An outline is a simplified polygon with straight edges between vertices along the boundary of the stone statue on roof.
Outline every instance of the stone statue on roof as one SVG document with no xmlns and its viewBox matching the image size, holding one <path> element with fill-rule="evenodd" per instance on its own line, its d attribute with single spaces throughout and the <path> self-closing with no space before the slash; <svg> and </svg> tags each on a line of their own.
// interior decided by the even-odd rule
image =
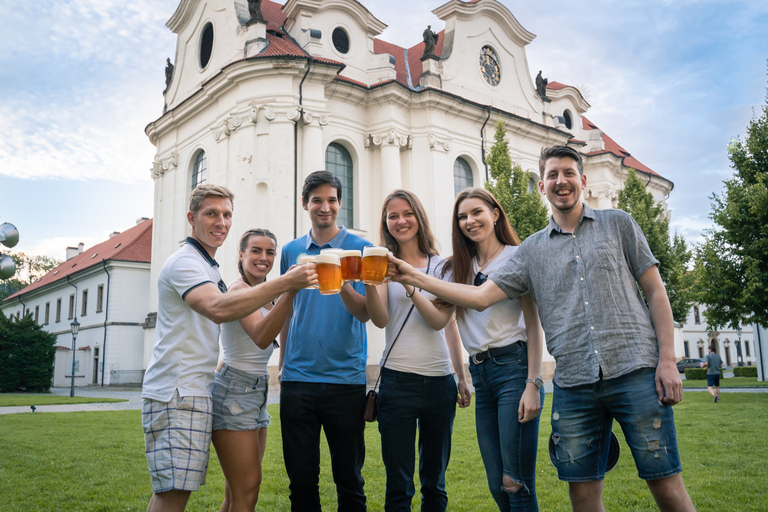
<svg viewBox="0 0 768 512">
<path fill-rule="evenodd" d="M 258 21 L 264 21 L 261 11 L 261 0 L 248 0 L 248 6 L 250 17 L 251 15 L 249 22 Z"/>
<path fill-rule="evenodd" d="M 535 80 L 536 90 L 541 99 L 545 101 L 551 101 L 546 95 L 546 88 L 548 83 L 548 79 L 542 77 L 542 71 L 540 70 Z"/>
<path fill-rule="evenodd" d="M 165 83 L 166 87 L 162 94 L 165 94 L 169 88 L 172 80 L 174 70 L 174 66 L 171 62 L 169 57 L 167 59 L 165 70 Z"/>
<path fill-rule="evenodd" d="M 425 46 L 423 55 L 422 60 L 429 58 L 438 58 L 434 53 L 435 46 L 437 42 L 438 38 L 438 33 L 431 31 L 431 25 L 428 26 L 423 33 L 423 39 Z"/>
</svg>

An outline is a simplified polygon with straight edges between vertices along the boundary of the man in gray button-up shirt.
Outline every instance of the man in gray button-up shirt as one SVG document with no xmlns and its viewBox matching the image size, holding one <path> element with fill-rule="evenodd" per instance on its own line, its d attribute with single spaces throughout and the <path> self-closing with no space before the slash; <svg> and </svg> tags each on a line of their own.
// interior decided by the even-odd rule
<svg viewBox="0 0 768 512">
<path fill-rule="evenodd" d="M 645 479 L 661 510 L 695 510 L 683 483 L 671 406 L 682 400 L 682 382 L 675 365 L 672 312 L 656 261 L 639 226 L 628 214 L 617 210 L 594 210 L 580 201 L 586 183 L 581 156 L 572 148 L 557 146 L 542 149 L 539 190 L 550 200 L 553 214 L 548 227 L 526 239 L 506 265 L 478 288 L 424 277 L 399 260 L 393 259 L 392 279 L 417 286 L 455 304 L 480 310 L 507 298 L 530 293 L 537 303 L 549 350 L 556 360 L 552 421 L 556 465 L 560 479 L 568 482 L 573 510 L 603 510 L 602 491 L 612 424 L 614 417 L 622 426 L 641 478 Z M 648 301 L 646 306 L 637 284 Z"/>
</svg>

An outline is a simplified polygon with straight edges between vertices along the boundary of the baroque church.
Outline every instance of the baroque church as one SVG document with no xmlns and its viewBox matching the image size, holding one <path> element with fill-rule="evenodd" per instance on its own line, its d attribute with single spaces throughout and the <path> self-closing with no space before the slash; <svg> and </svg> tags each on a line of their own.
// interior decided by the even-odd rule
<svg viewBox="0 0 768 512">
<path fill-rule="evenodd" d="M 162 265 L 191 232 L 185 215 L 191 190 L 202 182 L 225 185 L 235 193 L 234 220 L 228 242 L 216 253 L 226 282 L 235 279 L 238 235 L 252 227 L 267 227 L 276 234 L 280 245 L 308 232 L 310 225 L 299 200 L 303 180 L 312 170 L 327 169 L 342 179 L 343 194 L 338 223 L 378 244 L 382 199 L 395 188 L 411 189 L 423 202 L 446 257 L 450 252 L 450 221 L 455 194 L 469 186 L 481 186 L 490 176 L 485 160 L 491 149 L 496 122 L 504 121 L 512 161 L 530 173 L 532 186 L 538 182 L 538 158 L 541 147 L 567 143 L 583 154 L 588 185 L 583 198 L 593 208 L 614 208 L 629 168 L 637 169 L 657 201 L 664 201 L 674 184 L 647 167 L 585 117 L 590 105 L 577 88 L 532 74 L 525 48 L 537 37 L 522 26 L 508 8 L 496 0 L 449 1 L 432 10 L 444 25 L 414 35 L 414 46 L 405 48 L 378 38 L 387 26 L 357 0 L 289 0 L 283 5 L 267 0 L 182 0 L 166 25 L 177 37 L 176 55 L 166 69 L 165 109 L 161 116 L 146 127 L 146 134 L 157 149 L 152 168 L 154 188 L 151 283 L 156 283 Z M 383 346 L 383 332 L 369 325 L 369 362 L 376 365 Z M 145 366 L 152 351 L 154 329 L 145 329 Z M 151 285 L 149 311 L 157 311 L 157 288 Z M 554 362 L 546 355 L 544 372 L 551 376 Z"/>
</svg>

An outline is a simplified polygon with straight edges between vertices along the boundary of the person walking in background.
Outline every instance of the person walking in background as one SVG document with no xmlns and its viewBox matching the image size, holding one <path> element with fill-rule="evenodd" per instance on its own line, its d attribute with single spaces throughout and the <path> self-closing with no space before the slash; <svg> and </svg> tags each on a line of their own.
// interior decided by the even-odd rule
<svg viewBox="0 0 768 512">
<path fill-rule="evenodd" d="M 366 394 L 367 338 L 364 324 L 369 319 L 363 283 L 344 283 L 339 294 L 322 296 L 316 289 L 299 290 L 293 301 L 292 308 L 281 333 L 280 362 L 281 376 L 280 413 L 284 460 L 290 483 L 291 509 L 296 512 L 319 511 L 320 431 L 324 431 L 330 450 L 332 473 L 337 492 L 338 511 L 366 511 L 366 499 L 361 471 L 365 457 L 363 408 Z M 336 224 L 342 197 L 342 187 L 338 178 L 328 171 L 315 171 L 306 178 L 302 192 L 302 206 L 308 213 L 312 226 L 309 233 L 286 244 L 281 255 L 281 272 L 287 272 L 302 254 L 316 255 L 324 248 L 359 250 L 371 243 Z"/>
<path fill-rule="evenodd" d="M 714 403 L 718 403 L 720 400 L 720 392 L 719 388 L 720 384 L 720 376 L 721 368 L 723 363 L 721 357 L 716 353 L 714 345 L 710 345 L 708 353 L 704 364 L 707 370 L 707 381 L 708 391 L 713 398 Z"/>
<path fill-rule="evenodd" d="M 145 437 L 145 448 L 152 484 L 153 494 L 148 506 L 150 512 L 184 510 L 190 494 L 204 484 L 207 472 L 212 429 L 212 411 L 211 388 L 219 352 L 219 324 L 248 316 L 284 292 L 300 289 L 318 282 L 313 266 L 293 269 L 281 277 L 261 286 L 227 293 L 214 257 L 217 250 L 225 241 L 231 226 L 233 210 L 233 194 L 225 187 L 207 184 L 196 187 L 191 194 L 187 220 L 191 227 L 191 235 L 183 246 L 169 257 L 163 266 L 158 279 L 158 312 L 153 353 L 144 376 L 142 421 Z"/>
<path fill-rule="evenodd" d="M 378 285 L 366 285 L 366 301 L 371 320 L 377 327 L 386 328 L 386 343 L 381 362 L 381 383 L 378 398 L 378 425 L 386 474 L 385 512 L 409 512 L 414 494 L 415 441 L 418 430 L 419 473 L 422 511 L 445 511 L 448 503 L 445 475 L 450 456 L 452 433 L 457 401 L 462 408 L 470 405 L 471 393 L 466 378 L 458 331 L 450 313 L 444 315 L 449 321 L 444 331 L 445 322 L 429 323 L 422 314 L 435 316 L 434 296 L 419 291 L 409 286 L 391 282 Z M 444 260 L 439 256 L 424 208 L 414 193 L 397 189 L 385 199 L 382 209 L 380 226 L 381 244 L 422 272 L 435 275 Z M 456 373 L 456 381 L 451 372 L 451 362 Z"/>
<path fill-rule="evenodd" d="M 267 366 L 276 344 L 276 339 L 290 310 L 296 290 L 290 290 L 282 295 L 275 305 L 269 303 L 242 319 L 222 324 L 220 340 L 222 355 L 211 392 L 213 401 L 213 429 L 212 440 L 225 477 L 225 497 L 222 503 L 221 512 L 253 511 L 257 502 L 262 478 L 262 462 L 265 452 L 270 416 L 267 411 L 267 404 L 269 377 Z M 265 229 L 252 229 L 245 232 L 240 239 L 237 264 L 240 277 L 229 286 L 228 293 L 263 285 L 273 266 L 277 247 L 276 235 Z"/>
</svg>

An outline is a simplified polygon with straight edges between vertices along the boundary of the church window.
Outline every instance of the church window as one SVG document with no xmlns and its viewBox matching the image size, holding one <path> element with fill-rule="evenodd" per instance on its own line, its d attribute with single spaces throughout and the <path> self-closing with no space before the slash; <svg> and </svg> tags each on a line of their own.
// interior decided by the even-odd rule
<svg viewBox="0 0 768 512">
<path fill-rule="evenodd" d="M 203 29 L 200 41 L 199 61 L 200 67 L 204 69 L 208 64 L 211 57 L 214 38 L 214 33 L 212 23 L 207 23 Z"/>
<path fill-rule="evenodd" d="M 566 109 L 563 113 L 563 117 L 565 121 L 565 126 L 568 130 L 572 129 L 573 123 L 572 117 L 570 111 Z"/>
<path fill-rule="evenodd" d="M 350 44 L 349 37 L 345 30 L 339 27 L 337 27 L 332 34 L 332 42 L 334 47 L 339 53 L 343 54 L 347 54 L 349 50 Z"/>
<path fill-rule="evenodd" d="M 337 224 L 352 228 L 354 225 L 353 210 L 354 202 L 354 183 L 352 159 L 346 148 L 340 144 L 336 143 L 332 143 L 327 147 L 326 154 L 326 170 L 335 175 L 340 181 L 342 185 L 342 199 L 337 220 Z"/>
<path fill-rule="evenodd" d="M 197 155 L 193 169 L 192 174 L 192 190 L 193 190 L 207 181 L 207 158 L 205 153 L 202 149 Z"/>
<path fill-rule="evenodd" d="M 453 172 L 454 178 L 454 195 L 457 195 L 466 188 L 473 187 L 473 178 L 471 168 L 465 159 L 460 157 L 455 160 Z"/>
<path fill-rule="evenodd" d="M 694 316 L 694 320 L 695 324 L 700 324 L 700 316 L 699 307 L 698 305 L 694 305 L 693 308 Z"/>
</svg>

